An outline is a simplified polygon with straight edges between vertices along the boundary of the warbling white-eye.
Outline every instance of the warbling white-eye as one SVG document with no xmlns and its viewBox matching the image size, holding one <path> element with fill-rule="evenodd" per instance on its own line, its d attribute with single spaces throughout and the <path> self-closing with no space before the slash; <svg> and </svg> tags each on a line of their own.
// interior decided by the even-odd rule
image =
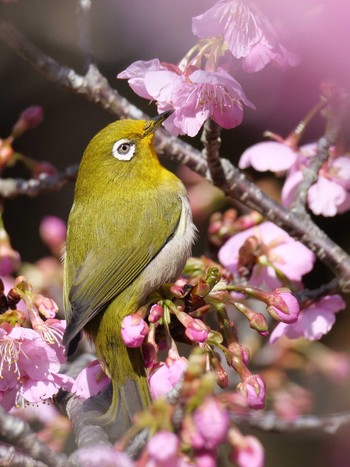
<svg viewBox="0 0 350 467">
<path fill-rule="evenodd" d="M 120 435 L 127 428 L 134 413 L 147 405 L 150 397 L 140 348 L 127 348 L 121 338 L 121 323 L 124 317 L 137 311 L 149 294 L 163 284 L 175 280 L 181 272 L 185 262 L 190 254 L 195 232 L 185 188 L 178 178 L 160 164 L 153 145 L 154 131 L 171 113 L 165 112 L 150 120 L 121 120 L 108 125 L 91 140 L 84 153 L 76 182 L 74 203 L 69 216 L 64 269 L 64 297 L 67 325 L 63 340 L 68 356 L 74 353 L 83 329 L 94 343 L 97 355 L 105 372 L 112 379 L 113 391 L 111 407 L 103 417 L 103 422 L 109 423 L 117 419 Z"/>
</svg>

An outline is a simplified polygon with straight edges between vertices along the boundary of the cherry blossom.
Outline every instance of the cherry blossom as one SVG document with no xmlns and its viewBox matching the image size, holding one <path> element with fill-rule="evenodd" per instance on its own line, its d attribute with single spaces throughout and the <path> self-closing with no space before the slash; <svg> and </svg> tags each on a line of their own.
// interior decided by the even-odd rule
<svg viewBox="0 0 350 467">
<path fill-rule="evenodd" d="M 199 447 L 207 449 L 212 449 L 216 447 L 221 443 L 225 441 L 230 423 L 229 415 L 225 409 L 213 398 L 207 398 L 193 414 L 193 419 L 196 430 L 197 443 L 196 447 Z M 200 438 L 200 446 L 198 446 L 199 442 Z"/>
<path fill-rule="evenodd" d="M 288 145 L 275 141 L 265 141 L 252 145 L 242 153 L 239 163 L 239 166 L 242 170 L 251 166 L 256 170 L 262 172 L 264 171 L 281 172 L 289 169 L 294 165 L 298 158 L 298 154 Z"/>
<path fill-rule="evenodd" d="M 157 102 L 159 112 L 174 109 L 173 113 L 163 124 L 172 135 L 186 134 L 192 137 L 196 135 L 204 123 L 209 117 L 224 128 L 233 128 L 241 123 L 243 116 L 243 104 L 253 108 L 255 107 L 246 97 L 240 84 L 222 68 L 218 68 L 214 73 L 197 69 L 190 69 L 184 72 L 176 66 L 155 59 L 147 62 L 138 61 L 129 66 L 126 70 L 119 74 L 117 78 L 128 79 L 130 85 L 136 93 L 142 97 L 153 99 Z"/>
<path fill-rule="evenodd" d="M 177 461 L 178 456 L 177 452 L 179 447 L 179 439 L 174 433 L 167 431 L 159 431 L 148 442 L 146 447 L 149 458 L 152 464 L 149 465 L 169 467 L 178 465 Z"/>
<path fill-rule="evenodd" d="M 271 293 L 267 302 L 268 304 L 267 310 L 272 317 L 282 322 L 288 323 L 292 323 L 297 321 L 299 314 L 299 304 L 297 300 L 291 292 L 287 289 L 282 288 L 280 289 L 276 289 Z"/>
<path fill-rule="evenodd" d="M 230 459 L 233 463 L 239 467 L 264 467 L 264 450 L 262 445 L 258 439 L 253 436 L 245 436 L 241 434 L 236 430 L 232 430 L 234 433 L 230 436 L 233 447 L 230 454 Z"/>
<path fill-rule="evenodd" d="M 250 72 L 255 72 L 259 71 L 272 61 L 282 69 L 297 65 L 299 61 L 298 57 L 294 54 L 290 52 L 280 43 L 277 32 L 270 21 L 256 5 L 253 1 L 233 0 L 221 0 L 204 13 L 192 19 L 192 29 L 194 34 L 201 38 L 211 38 L 214 36 L 222 36 L 228 48 L 235 58 L 243 60 L 242 66 L 245 71 Z"/>
<path fill-rule="evenodd" d="M 36 331 L 18 326 L 13 328 L 6 323 L 1 325 L 0 330 L 0 393 L 2 393 L 1 404 L 9 410 L 14 405 L 20 405 L 22 400 L 31 403 L 36 403 L 51 397 L 62 387 L 70 391 L 73 381 L 69 377 L 59 374 L 60 366 L 60 361 L 54 349 L 44 341 Z M 6 391 L 6 397 L 3 396 Z"/>
<path fill-rule="evenodd" d="M 175 360 L 167 359 L 166 363 L 161 362 L 156 364 L 150 373 L 149 380 L 150 392 L 153 399 L 157 399 L 164 396 L 176 386 L 176 385 L 181 379 L 185 370 L 186 370 L 188 363 L 187 359 L 185 357 L 181 357 Z"/>
<path fill-rule="evenodd" d="M 258 241 L 258 246 L 256 262 L 253 267 L 251 276 L 249 280 L 250 285 L 257 286 L 264 284 L 271 290 L 280 287 L 282 284 L 278 276 L 277 270 L 282 272 L 290 281 L 301 281 L 303 275 L 311 271 L 315 260 L 315 255 L 305 246 L 291 237 L 282 229 L 270 222 L 264 222 L 264 223 L 239 233 L 230 238 L 223 246 L 220 250 L 218 255 L 221 264 L 234 274 L 238 274 L 239 251 L 246 239 L 252 236 L 256 237 Z"/>
<path fill-rule="evenodd" d="M 345 308 L 346 304 L 340 295 L 328 295 L 313 303 L 303 308 L 296 323 L 291 324 L 283 323 L 279 323 L 271 334 L 270 339 L 271 344 L 275 343 L 282 335 L 284 335 L 291 339 L 296 339 L 300 337 L 304 337 L 310 340 L 318 340 L 324 335 L 329 332 L 335 322 L 335 313 Z"/>
<path fill-rule="evenodd" d="M 121 332 L 123 340 L 127 347 L 139 347 L 143 343 L 144 339 L 148 332 L 149 328 L 147 324 L 139 313 L 135 313 L 135 314 L 127 316 L 123 318 L 122 323 Z"/>
<path fill-rule="evenodd" d="M 92 396 L 96 395 L 104 389 L 109 384 L 110 380 L 106 374 L 103 371 L 98 360 L 94 360 L 88 364 L 86 368 L 81 371 L 76 378 L 72 388 L 71 392 L 82 398 L 86 399 Z"/>
<path fill-rule="evenodd" d="M 317 147 L 315 143 L 306 144 L 298 148 L 279 141 L 259 142 L 243 152 L 239 162 L 239 167 L 243 169 L 251 166 L 258 171 L 271 171 L 278 174 L 288 172 L 281 194 L 283 206 L 289 207 L 294 200 L 299 186 L 303 179 L 303 172 L 317 152 Z M 338 213 L 342 213 L 350 209 L 350 157 L 346 155 L 330 156 L 328 161 L 324 163 L 319 173 L 318 180 L 309 189 L 307 199 L 308 206 L 315 215 L 334 216 Z"/>
<path fill-rule="evenodd" d="M 258 375 L 249 374 L 249 375 L 243 378 L 241 383 L 237 384 L 237 388 L 246 398 L 248 407 L 255 409 L 261 409 L 265 407 L 265 401 L 266 393 L 265 384 L 262 378 Z"/>
</svg>

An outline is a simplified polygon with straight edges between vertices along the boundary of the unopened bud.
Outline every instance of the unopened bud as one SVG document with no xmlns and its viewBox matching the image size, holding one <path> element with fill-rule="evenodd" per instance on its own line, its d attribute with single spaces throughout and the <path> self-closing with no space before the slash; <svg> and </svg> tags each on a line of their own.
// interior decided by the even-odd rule
<svg viewBox="0 0 350 467">
<path fill-rule="evenodd" d="M 12 137 L 17 138 L 21 136 L 26 130 L 34 128 L 40 124 L 43 119 L 43 108 L 39 106 L 31 106 L 26 109 L 21 113 L 19 118 L 12 130 Z"/>
<path fill-rule="evenodd" d="M 254 313 L 253 317 L 249 320 L 249 326 L 253 329 L 259 332 L 262 336 L 266 336 L 269 334 L 268 325 L 267 321 L 264 315 L 260 313 Z"/>
<path fill-rule="evenodd" d="M 161 305 L 157 304 L 153 304 L 150 309 L 149 315 L 148 318 L 149 322 L 154 323 L 158 322 L 162 317 L 163 315 L 163 308 Z"/>
<path fill-rule="evenodd" d="M 34 306 L 38 309 L 39 313 L 47 319 L 55 317 L 58 310 L 58 307 L 54 300 L 51 299 L 40 294 L 34 294 L 33 297 L 33 302 Z"/>
<path fill-rule="evenodd" d="M 278 288 L 268 295 L 267 299 L 263 301 L 268 305 L 267 309 L 268 313 L 275 319 L 287 323 L 293 323 L 297 321 L 299 314 L 300 308 L 297 300 L 288 288 Z"/>
</svg>

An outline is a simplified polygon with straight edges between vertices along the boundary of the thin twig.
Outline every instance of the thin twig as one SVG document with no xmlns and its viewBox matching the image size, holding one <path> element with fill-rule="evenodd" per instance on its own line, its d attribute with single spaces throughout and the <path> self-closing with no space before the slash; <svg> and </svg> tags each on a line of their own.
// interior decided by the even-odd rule
<svg viewBox="0 0 350 467">
<path fill-rule="evenodd" d="M 271 431 L 286 432 L 290 433 L 304 431 L 312 431 L 313 433 L 316 431 L 334 434 L 342 427 L 350 423 L 350 412 L 341 413 L 329 415 L 310 415 L 300 416 L 296 419 L 292 421 L 284 420 L 280 418 L 272 411 L 260 413 L 251 411 L 249 414 L 243 416 L 237 415 L 232 415 L 232 420 L 236 423 L 247 423 L 249 426 L 258 428 L 264 431 Z"/>
<path fill-rule="evenodd" d="M 310 300 L 314 302 L 318 300 L 326 295 L 330 295 L 335 294 L 340 292 L 338 280 L 335 278 L 329 282 L 320 286 L 316 289 L 305 289 L 298 293 L 296 295 L 299 302 L 300 303 L 306 302 Z"/>
<path fill-rule="evenodd" d="M 49 176 L 42 176 L 37 179 L 31 179 L 27 180 L 23 179 L 0 179 L 0 196 L 6 198 L 11 198 L 19 195 L 36 196 L 36 195 L 52 191 L 56 191 L 69 182 L 75 180 L 78 172 L 78 165 L 68 167 L 62 172 Z"/>
<path fill-rule="evenodd" d="M 67 457 L 63 454 L 58 454 L 51 450 L 47 445 L 38 439 L 36 433 L 32 431 L 28 423 L 17 417 L 10 414 L 0 407 L 0 436 L 2 440 L 12 446 L 16 446 L 16 450 L 20 449 L 37 461 L 41 461 L 46 465 L 50 467 L 63 467 L 67 465 Z M 16 464 L 8 464 L 12 466 Z M 36 466 L 40 464 L 32 464 Z"/>
</svg>

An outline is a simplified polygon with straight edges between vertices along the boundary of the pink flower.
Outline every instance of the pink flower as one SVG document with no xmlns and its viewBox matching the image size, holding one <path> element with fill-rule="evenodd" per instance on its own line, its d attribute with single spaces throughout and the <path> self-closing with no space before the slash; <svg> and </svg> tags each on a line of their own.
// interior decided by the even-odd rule
<svg viewBox="0 0 350 467">
<path fill-rule="evenodd" d="M 0 276 L 4 277 L 10 275 L 19 267 L 20 263 L 20 254 L 12 248 L 9 243 L 0 243 Z"/>
<path fill-rule="evenodd" d="M 195 466 L 198 467 L 216 467 L 218 466 L 217 459 L 217 453 L 215 449 L 209 450 L 211 449 L 200 449 L 194 451 Z"/>
<path fill-rule="evenodd" d="M 243 435 L 239 437 L 239 441 L 235 443 L 231 451 L 230 456 L 230 460 L 238 467 L 264 467 L 264 451 L 263 447 L 258 439 L 252 436 L 243 436 Z"/>
<path fill-rule="evenodd" d="M 174 65 L 161 62 L 155 59 L 148 62 L 136 62 L 130 66 L 123 72 L 119 74 L 118 78 L 127 79 L 136 93 L 142 97 L 153 99 L 157 101 L 159 111 L 174 109 L 173 114 L 165 121 L 164 125 L 172 135 L 185 134 L 195 136 L 205 121 L 210 117 L 224 128 L 233 128 L 241 123 L 243 116 L 243 103 L 248 106 L 254 107 L 252 103 L 247 99 L 240 84 L 229 74 L 220 67 L 214 72 L 209 72 L 197 69 L 184 72 Z"/>
<path fill-rule="evenodd" d="M 335 321 L 335 314 L 340 310 L 345 308 L 346 304 L 340 295 L 329 295 L 322 298 L 318 301 L 302 309 L 297 322 L 292 324 L 280 323 L 275 328 L 270 337 L 270 343 L 272 344 L 276 342 L 282 335 L 286 335 L 289 339 L 296 339 L 300 337 L 304 337 L 310 340 L 318 340 L 324 335 L 330 331 Z"/>
<path fill-rule="evenodd" d="M 54 300 L 51 299 L 40 294 L 33 294 L 33 303 L 34 305 L 42 316 L 46 318 L 53 318 L 55 317 L 58 310 L 58 307 Z"/>
<path fill-rule="evenodd" d="M 227 241 L 219 251 L 219 259 L 222 265 L 234 274 L 238 274 L 239 250 L 247 238 L 254 236 L 257 238 L 260 244 L 260 254 L 257 259 L 256 263 L 253 267 L 251 276 L 248 282 L 253 286 L 259 286 L 264 283 L 271 290 L 281 286 L 281 282 L 278 278 L 275 268 L 282 272 L 291 281 L 300 281 L 303 275 L 311 271 L 315 260 L 315 255 L 306 247 L 301 243 L 296 241 L 280 228 L 270 222 L 265 222 L 257 226 L 236 234 Z"/>
<path fill-rule="evenodd" d="M 66 321 L 53 318 L 49 318 L 44 321 L 42 320 L 38 320 L 37 324 L 33 325 L 33 328 L 41 337 L 55 352 L 57 357 L 61 363 L 66 362 L 65 350 L 62 344 L 62 340 L 63 336 L 66 326 Z"/>
<path fill-rule="evenodd" d="M 267 310 L 272 317 L 277 320 L 281 321 L 285 323 L 293 323 L 297 321 L 299 314 L 299 304 L 297 300 L 289 290 L 284 288 L 279 289 L 275 289 L 269 296 L 266 302 L 268 305 Z"/>
<path fill-rule="evenodd" d="M 148 319 L 149 319 L 149 322 L 153 323 L 157 323 L 161 318 L 163 314 L 163 308 L 162 306 L 158 304 L 155 304 L 151 306 Z"/>
<path fill-rule="evenodd" d="M 298 155 L 290 146 L 276 141 L 268 141 L 264 142 L 261 142 L 254 145 L 245 150 L 240 157 L 239 166 L 242 169 L 252 166 L 255 170 L 263 172 L 265 171 L 280 172 L 290 169 L 295 163 L 297 161 Z"/>
<path fill-rule="evenodd" d="M 111 447 L 103 445 L 95 445 L 97 446 L 86 447 L 78 449 L 73 455 L 74 459 L 74 464 L 78 465 L 82 465 L 85 467 L 110 467 L 114 466 L 123 467 L 135 467 L 135 463 L 130 459 L 126 453 L 117 451 Z"/>
<path fill-rule="evenodd" d="M 350 157 L 346 155 L 331 157 L 321 168 L 317 182 L 311 186 L 308 192 L 307 201 L 310 210 L 315 214 L 330 217 L 334 216 L 338 213 L 342 213 L 350 210 Z M 315 144 L 309 144 L 300 148 L 300 153 L 296 162 L 289 172 L 282 190 L 282 204 L 288 207 L 294 201 L 296 194 L 298 188 L 303 179 L 303 172 L 310 162 L 311 158 L 315 156 L 317 148 Z"/>
<path fill-rule="evenodd" d="M 50 345 L 46 344 L 38 333 L 31 329 L 19 327 L 13 328 L 7 324 L 3 324 L 0 328 L 0 392 L 8 391 L 8 397 L 2 399 L 2 404 L 8 404 L 5 408 L 11 408 L 14 404 L 18 405 L 21 398 L 30 403 L 37 403 L 53 396 L 62 387 L 70 390 L 73 382 L 70 378 L 59 374 L 60 362 L 55 352 Z"/>
<path fill-rule="evenodd" d="M 253 104 L 246 98 L 241 86 L 234 78 L 221 68 L 214 72 L 208 72 L 201 70 L 196 70 L 188 76 L 188 80 L 184 83 L 178 83 L 173 94 L 173 106 L 175 110 L 174 114 L 165 122 L 165 127 L 173 134 L 186 134 L 190 136 L 195 136 L 205 121 L 210 117 L 219 125 L 223 128 L 233 128 L 239 125 L 243 118 L 243 104 L 254 108 Z"/>
<path fill-rule="evenodd" d="M 143 320 L 141 315 L 139 313 L 135 313 L 135 314 L 127 316 L 123 318 L 121 332 L 123 340 L 127 347 L 131 347 L 133 348 L 141 346 L 149 330 L 147 323 Z"/>
<path fill-rule="evenodd" d="M 155 467 L 176 467 L 177 465 L 179 441 L 178 437 L 174 433 L 167 431 L 159 431 L 149 440 L 146 447 L 150 460 Z"/>
<path fill-rule="evenodd" d="M 280 44 L 277 33 L 269 20 L 257 7 L 254 2 L 250 1 L 236 0 L 221 0 L 206 12 L 192 19 L 192 29 L 194 34 L 201 38 L 206 38 L 210 39 L 214 36 L 222 36 L 226 43 L 230 51 L 235 58 L 243 60 L 243 69 L 248 72 L 253 72 L 260 71 L 271 61 L 283 68 L 290 66 L 295 66 L 299 61 L 297 57 Z"/>
<path fill-rule="evenodd" d="M 55 216 L 47 216 L 42 219 L 39 229 L 39 232 L 42 239 L 49 247 L 54 249 L 58 248 L 61 249 L 65 241 L 66 235 L 66 226 L 65 222 L 61 219 Z"/>
<path fill-rule="evenodd" d="M 227 411 L 213 398 L 207 398 L 195 412 L 194 411 L 193 418 L 194 424 L 196 428 L 196 434 L 197 442 L 195 447 L 197 448 L 212 449 L 216 447 L 221 443 L 225 441 L 230 423 L 230 421 Z M 199 443 L 199 438 L 200 440 L 200 446 Z"/>
<path fill-rule="evenodd" d="M 108 377 L 103 371 L 98 360 L 94 360 L 87 365 L 87 367 L 82 370 L 77 377 L 72 387 L 72 393 L 74 393 L 79 397 L 86 399 L 92 396 L 94 396 L 103 391 L 110 381 Z"/>
<path fill-rule="evenodd" d="M 251 374 L 242 380 L 242 382 L 237 385 L 237 389 L 246 397 L 248 407 L 255 409 L 261 409 L 265 407 L 265 400 L 266 394 L 265 383 L 259 375 L 254 375 Z"/>
<path fill-rule="evenodd" d="M 202 343 L 206 341 L 208 337 L 209 331 L 206 325 L 201 320 L 192 318 L 192 319 L 185 331 L 186 336 L 193 342 Z"/>
<path fill-rule="evenodd" d="M 181 357 L 175 360 L 167 359 L 167 363 L 159 363 L 153 368 L 149 377 L 150 392 L 153 399 L 157 399 L 164 396 L 171 391 L 182 378 L 183 374 L 187 368 L 188 362 L 185 357 Z"/>
</svg>

